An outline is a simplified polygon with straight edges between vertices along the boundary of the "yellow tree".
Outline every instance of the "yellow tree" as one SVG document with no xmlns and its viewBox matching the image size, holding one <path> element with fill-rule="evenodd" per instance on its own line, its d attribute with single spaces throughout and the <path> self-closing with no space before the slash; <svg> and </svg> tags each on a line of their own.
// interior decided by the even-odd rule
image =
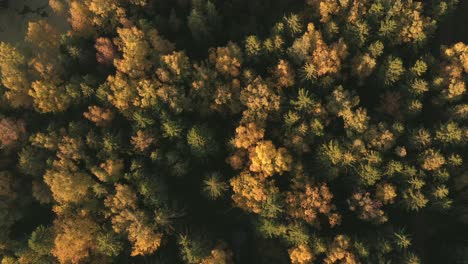
<svg viewBox="0 0 468 264">
<path fill-rule="evenodd" d="M 54 246 L 51 253 L 59 260 L 59 262 L 64 264 L 69 263 L 84 263 L 96 249 L 96 237 L 99 230 L 99 225 L 87 216 L 79 216 L 75 217 L 71 216 L 66 216 L 57 220 L 56 220 L 54 224 L 56 235 L 54 242 Z"/>
<path fill-rule="evenodd" d="M 245 125 L 242 125 L 236 128 L 236 134 L 234 139 L 234 143 L 237 148 L 241 148 L 248 149 L 259 141 L 263 139 L 265 131 L 264 129 L 259 127 L 254 123 L 251 122 Z"/>
<path fill-rule="evenodd" d="M 250 148 L 249 153 L 251 164 L 249 168 L 252 172 L 256 172 L 260 173 L 266 177 L 271 176 L 275 173 L 282 174 L 287 171 L 291 171 L 292 157 L 285 148 L 281 148 L 277 149 L 276 148 L 271 141 L 261 141 L 254 147 Z"/>
<path fill-rule="evenodd" d="M 337 235 L 334 239 L 328 250 L 326 258 L 324 260 L 325 264 L 341 263 L 350 264 L 356 264 L 360 263 L 358 259 L 351 251 L 351 242 L 349 238 L 343 235 Z"/>
<path fill-rule="evenodd" d="M 36 72 L 41 79 L 54 82 L 55 83 L 60 80 L 60 76 L 63 70 L 58 60 L 59 56 L 58 55 L 60 43 L 60 34 L 55 28 L 44 20 L 40 20 L 36 22 L 29 22 L 26 40 L 33 46 L 33 57 L 31 63 Z"/>
<path fill-rule="evenodd" d="M 295 247 L 288 250 L 288 251 L 290 258 L 292 264 L 309 264 L 314 262 L 315 257 L 313 252 L 310 248 L 310 247 L 304 244 L 302 244 Z"/>
<path fill-rule="evenodd" d="M 34 100 L 34 106 L 36 110 L 43 113 L 58 112 L 63 112 L 68 108 L 71 103 L 71 98 L 66 88 L 62 86 L 54 84 L 54 82 L 47 81 L 43 81 L 39 80 L 32 83 L 31 90 L 30 88 L 29 94 Z"/>
<path fill-rule="evenodd" d="M 259 214 L 263 211 L 266 204 L 273 194 L 280 192 L 274 185 L 273 182 L 267 182 L 252 175 L 248 172 L 244 171 L 238 176 L 232 179 L 231 179 L 230 183 L 233 189 L 234 195 L 233 193 L 232 198 L 236 206 L 246 211 L 255 213 Z"/>
<path fill-rule="evenodd" d="M 149 216 L 142 210 L 138 208 L 137 199 L 137 195 L 129 185 L 115 184 L 116 193 L 106 198 L 105 203 L 106 207 L 110 209 L 113 229 L 118 233 L 125 233 L 132 245 L 132 256 L 143 255 L 148 255 L 154 253 L 159 247 L 162 240 L 163 234 L 155 229 Z"/>
<path fill-rule="evenodd" d="M 280 97 L 270 88 L 268 84 L 263 81 L 260 77 L 259 77 L 249 84 L 241 91 L 240 98 L 242 104 L 248 108 L 243 112 L 243 122 L 254 122 L 261 123 L 265 121 L 271 113 L 279 110 L 280 106 Z"/>
<path fill-rule="evenodd" d="M 1 42 L 0 45 L 0 66 L 1 82 L 8 90 L 6 91 L 4 96 L 11 106 L 16 108 L 21 107 L 28 107 L 32 105 L 32 99 L 29 95 L 28 92 L 30 85 L 27 74 L 27 62 L 25 57 L 15 48 L 9 44 Z"/>
<path fill-rule="evenodd" d="M 285 60 L 281 59 L 275 69 L 274 74 L 279 87 L 292 87 L 295 83 L 295 74 L 294 70 L 289 63 Z"/>
<path fill-rule="evenodd" d="M 92 35 L 94 31 L 93 26 L 92 14 L 87 7 L 82 1 L 72 1 L 70 4 L 70 11 L 69 9 L 70 16 L 69 21 L 74 33 L 79 35 L 84 36 Z"/>
<path fill-rule="evenodd" d="M 144 76 L 147 71 L 152 67 L 152 63 L 149 58 L 151 51 L 150 47 L 150 43 L 145 39 L 145 35 L 143 31 L 135 27 L 129 28 L 118 28 L 117 32 L 119 36 L 115 41 L 120 50 L 123 52 L 123 59 L 116 59 L 114 63 L 118 71 L 127 75 L 131 78 L 135 78 Z"/>
<path fill-rule="evenodd" d="M 87 199 L 90 189 L 94 183 L 92 179 L 88 174 L 81 172 L 77 171 L 57 170 L 52 169 L 47 171 L 44 176 L 44 181 L 50 188 L 55 201 L 59 203 L 77 203 L 82 202 Z"/>
<path fill-rule="evenodd" d="M 88 106 L 88 111 L 83 113 L 83 116 L 87 119 L 93 122 L 98 126 L 102 127 L 107 125 L 111 123 L 114 117 L 114 113 L 109 109 L 102 108 L 97 106 Z"/>
<path fill-rule="evenodd" d="M 209 55 L 209 59 L 210 63 L 214 65 L 216 70 L 223 75 L 233 77 L 237 77 L 240 73 L 240 69 L 242 61 L 242 54 L 240 48 L 235 44 L 230 41 L 226 47 L 219 47 L 215 49 L 211 49 Z"/>
</svg>

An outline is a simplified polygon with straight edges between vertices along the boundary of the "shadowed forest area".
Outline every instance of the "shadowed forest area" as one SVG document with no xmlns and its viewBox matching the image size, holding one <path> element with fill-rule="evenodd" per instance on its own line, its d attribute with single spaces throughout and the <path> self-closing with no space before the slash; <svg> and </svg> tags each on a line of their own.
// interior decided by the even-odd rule
<svg viewBox="0 0 468 264">
<path fill-rule="evenodd" d="M 468 175 L 467 171 L 468 113 L 468 1 L 365 0 L 0 0 L 0 264 L 99 263 L 167 263 L 214 264 L 403 263 L 468 263 Z"/>
</svg>

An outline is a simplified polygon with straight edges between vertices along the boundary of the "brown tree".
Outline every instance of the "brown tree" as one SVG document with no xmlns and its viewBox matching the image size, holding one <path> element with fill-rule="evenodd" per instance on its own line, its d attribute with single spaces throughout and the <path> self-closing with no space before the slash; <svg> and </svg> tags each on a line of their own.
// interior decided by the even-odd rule
<svg viewBox="0 0 468 264">
<path fill-rule="evenodd" d="M 111 39 L 102 37 L 98 37 L 100 38 L 97 38 L 95 44 L 96 54 L 96 58 L 98 62 L 104 65 L 112 65 L 117 55 L 117 53 Z"/>
</svg>

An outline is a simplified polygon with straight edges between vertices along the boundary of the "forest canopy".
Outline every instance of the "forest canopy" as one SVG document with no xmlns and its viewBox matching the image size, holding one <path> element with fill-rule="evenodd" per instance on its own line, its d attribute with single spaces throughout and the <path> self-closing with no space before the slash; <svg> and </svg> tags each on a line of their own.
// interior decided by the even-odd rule
<svg viewBox="0 0 468 264">
<path fill-rule="evenodd" d="M 28 23 L 23 42 L 0 41 L 0 264 L 155 263 L 220 264 L 244 263 L 343 264 L 372 263 L 468 263 L 468 146 L 468 43 L 456 42 L 442 46 L 436 37 L 442 24 L 460 7 L 457 0 L 424 1 L 418 0 L 48 0 L 49 16 L 58 16 L 67 26 L 57 25 L 47 16 Z"/>
</svg>

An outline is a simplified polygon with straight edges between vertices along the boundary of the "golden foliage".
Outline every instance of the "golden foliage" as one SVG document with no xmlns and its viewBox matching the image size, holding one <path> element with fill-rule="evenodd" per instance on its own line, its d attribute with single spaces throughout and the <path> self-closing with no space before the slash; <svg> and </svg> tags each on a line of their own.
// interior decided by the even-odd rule
<svg viewBox="0 0 468 264">
<path fill-rule="evenodd" d="M 146 255 L 150 255 L 156 251 L 160 247 L 163 235 L 161 233 L 157 233 L 145 223 L 136 222 L 131 224 L 128 230 L 128 237 L 132 244 L 132 249 L 131 256 Z"/>
<path fill-rule="evenodd" d="M 368 146 L 375 149 L 382 150 L 387 150 L 391 148 L 394 144 L 395 142 L 395 135 L 388 129 L 384 126 L 383 125 L 379 125 L 377 126 L 373 126 L 366 131 L 365 138 L 368 143 Z"/>
<path fill-rule="evenodd" d="M 45 81 L 54 83 L 55 84 L 60 80 L 59 78 L 64 69 L 61 67 L 59 59 L 60 35 L 58 31 L 51 25 L 44 20 L 40 20 L 36 22 L 29 22 L 26 39 L 33 47 L 33 57 L 30 63 L 33 67 L 38 75 Z"/>
<path fill-rule="evenodd" d="M 38 111 L 43 113 L 58 112 L 62 112 L 67 109 L 71 102 L 71 98 L 67 94 L 66 88 L 62 86 L 58 86 L 51 82 L 45 81 L 36 81 L 32 83 L 32 87 L 29 91 L 29 95 L 34 99 L 34 106 Z"/>
<path fill-rule="evenodd" d="M 69 21 L 73 31 L 81 35 L 88 35 L 94 33 L 93 27 L 92 14 L 87 7 L 82 1 L 72 1 L 70 5 L 70 16 Z"/>
<path fill-rule="evenodd" d="M 48 150 L 54 150 L 57 148 L 59 139 L 58 140 L 58 136 L 54 133 L 54 134 L 47 135 L 43 133 L 36 133 L 30 137 L 31 145 L 36 146 L 44 148 Z"/>
<path fill-rule="evenodd" d="M 394 200 L 396 197 L 397 196 L 396 189 L 392 184 L 386 183 L 380 183 L 382 184 L 378 184 L 376 190 L 376 198 L 380 200 L 383 204 L 390 204 L 394 202 Z"/>
<path fill-rule="evenodd" d="M 236 128 L 236 135 L 234 141 L 234 143 L 237 148 L 241 148 L 248 149 L 249 147 L 254 145 L 264 137 L 265 130 L 263 128 L 259 128 L 256 124 L 251 122 L 245 125 L 242 125 Z"/>
<path fill-rule="evenodd" d="M 40 20 L 36 22 L 29 22 L 28 26 L 28 30 L 26 35 L 26 39 L 36 47 L 42 51 L 55 50 L 59 47 L 60 43 L 59 44 L 60 35 L 58 31 L 51 25 L 44 20 Z"/>
<path fill-rule="evenodd" d="M 337 263 L 346 264 L 356 264 L 360 263 L 354 254 L 350 252 L 351 243 L 349 238 L 343 235 L 339 235 L 335 237 L 333 242 L 328 250 L 326 258 L 324 259 L 324 263 L 327 264 Z"/>
<path fill-rule="evenodd" d="M 276 68 L 274 73 L 276 77 L 279 87 L 292 87 L 295 83 L 295 73 L 289 62 L 286 61 L 281 59 L 278 64 Z"/>
<path fill-rule="evenodd" d="M 6 91 L 4 96 L 11 105 L 16 108 L 21 107 L 28 107 L 32 105 L 32 100 L 28 93 L 30 85 L 27 75 L 27 64 L 26 59 L 17 49 L 10 45 L 2 42 L 0 42 L 0 64 L 1 82 L 8 90 Z"/>
<path fill-rule="evenodd" d="M 293 191 L 286 194 L 287 213 L 292 217 L 302 219 L 308 223 L 320 226 L 317 218 L 319 213 L 328 217 L 329 223 L 332 227 L 339 224 L 341 219 L 338 213 L 336 213 L 336 206 L 331 203 L 333 196 L 325 183 L 316 186 L 308 183 L 303 186 L 297 186 L 298 190 Z"/>
<path fill-rule="evenodd" d="M 316 69 L 316 73 L 319 77 L 326 74 L 330 74 L 337 73 L 341 68 L 341 60 L 347 56 L 347 46 L 341 38 L 338 43 L 334 43 L 330 46 L 327 46 L 325 42 L 320 38 L 315 44 L 315 48 L 312 55 L 312 65 L 314 65 Z"/>
<path fill-rule="evenodd" d="M 117 72 L 115 76 L 108 76 L 107 83 L 109 88 L 112 93 L 108 94 L 107 99 L 117 108 L 121 110 L 126 110 L 131 106 L 132 102 L 136 100 L 137 96 L 137 92 L 133 85 L 123 73 Z"/>
<path fill-rule="evenodd" d="M 429 27 L 431 23 L 431 18 L 423 16 L 423 3 L 416 1 L 409 1 L 403 3 L 405 4 L 397 3 L 393 6 L 393 13 L 399 15 L 399 23 L 401 23 L 401 28 L 399 32 L 399 38 L 398 40 L 404 43 L 409 43 L 420 42 L 426 38 L 425 30 L 427 33 L 427 27 Z"/>
<path fill-rule="evenodd" d="M 271 112 L 279 110 L 280 104 L 280 97 L 272 91 L 270 87 L 259 78 L 257 78 L 245 88 L 241 91 L 240 98 L 241 101 L 248 109 L 243 112 L 243 117 L 246 122 L 257 121 L 265 121 L 269 114 Z"/>
<path fill-rule="evenodd" d="M 249 155 L 251 162 L 249 169 L 253 172 L 258 172 L 267 177 L 271 176 L 275 173 L 282 174 L 286 171 L 291 171 L 292 157 L 285 148 L 276 149 L 271 141 L 260 141 L 256 146 L 249 149 Z"/>
<path fill-rule="evenodd" d="M 146 213 L 138 208 L 137 201 L 138 199 L 135 192 L 134 192 L 129 185 L 115 184 L 116 194 L 106 198 L 104 203 L 111 211 L 113 229 L 118 233 L 123 233 L 127 234 L 129 240 L 132 244 L 131 256 L 144 255 L 148 255 L 153 253 L 160 247 L 163 234 L 155 230 L 151 223 L 151 221 Z"/>
<path fill-rule="evenodd" d="M 232 179 L 231 179 L 230 183 L 233 189 L 234 195 L 233 193 L 232 198 L 236 206 L 250 212 L 257 213 L 257 214 L 262 212 L 263 205 L 267 202 L 268 197 L 272 194 L 278 192 L 278 189 L 271 184 L 264 181 L 253 176 L 248 172 L 244 171 L 238 176 Z"/>
<path fill-rule="evenodd" d="M 174 53 L 162 56 L 161 55 L 161 60 L 165 63 L 170 70 L 175 76 L 180 77 L 185 76 L 190 68 L 190 63 L 188 58 L 185 54 L 184 52 L 172 52 Z"/>
<path fill-rule="evenodd" d="M 50 8 L 57 14 L 60 15 L 64 14 L 65 10 L 65 6 L 62 0 L 49 0 L 48 5 L 49 3 Z"/>
<path fill-rule="evenodd" d="M 290 258 L 292 264 L 312 264 L 315 258 L 314 254 L 310 248 L 309 246 L 302 244 L 295 247 L 288 250 L 288 251 Z"/>
<path fill-rule="evenodd" d="M 295 40 L 291 49 L 297 60 L 302 61 L 305 59 L 307 68 L 309 68 L 307 75 L 314 78 L 320 77 L 325 75 L 338 73 L 341 68 L 341 62 L 348 54 L 346 45 L 342 39 L 340 39 L 336 42 L 328 46 L 323 39 L 321 32 L 315 28 L 314 24 L 309 23 L 307 27 L 307 32 L 302 37 Z"/>
<path fill-rule="evenodd" d="M 88 106 L 88 111 L 83 113 L 83 116 L 87 119 L 93 122 L 98 126 L 105 126 L 107 125 L 113 120 L 114 116 L 113 112 L 109 109 L 102 108 L 97 106 Z"/>
<path fill-rule="evenodd" d="M 147 108 L 155 106 L 157 101 L 158 96 L 162 96 L 161 97 L 162 100 L 167 101 L 166 97 L 160 92 L 164 90 L 164 88 L 159 88 L 161 89 L 157 90 L 158 83 L 155 83 L 149 80 L 140 80 L 137 84 L 137 86 L 136 86 L 139 97 L 136 98 L 133 104 L 142 108 Z M 175 94 L 171 94 L 175 99 Z M 173 91 L 172 89 L 169 91 Z M 169 86 L 164 86 L 167 87 Z"/>
<path fill-rule="evenodd" d="M 226 76 L 236 77 L 240 75 L 241 59 L 242 54 L 240 48 L 235 44 L 230 41 L 226 47 L 219 47 L 215 49 L 211 49 L 209 53 L 209 60 L 215 67 L 217 71 Z"/>
<path fill-rule="evenodd" d="M 223 243 L 218 243 L 215 248 L 211 250 L 211 254 L 200 262 L 200 264 L 232 264 L 234 263 L 233 258 L 233 254 L 231 250 Z"/>
<path fill-rule="evenodd" d="M 89 175 L 82 172 L 75 171 L 59 170 L 47 170 L 44 176 L 44 181 L 50 188 L 54 198 L 54 200 L 60 203 L 67 203 L 78 202 L 83 201 L 87 197 L 89 189 L 92 185 L 93 181 Z"/>
<path fill-rule="evenodd" d="M 214 92 L 213 101 L 210 106 L 210 108 L 221 113 L 229 113 L 236 114 L 241 111 L 241 107 L 239 99 L 240 95 L 240 81 L 237 79 L 233 79 L 231 83 L 217 85 L 216 89 Z"/>
<path fill-rule="evenodd" d="M 83 263 L 90 255 L 96 246 L 96 236 L 99 229 L 98 225 L 88 217 L 67 217 L 64 219 L 60 219 L 55 222 L 56 233 L 57 233 L 54 243 L 54 247 L 51 253 L 58 259 L 60 263 Z"/>
<path fill-rule="evenodd" d="M 463 73 L 468 73 L 468 46 L 460 42 L 455 44 L 451 47 L 448 47 L 443 50 L 443 54 L 446 61 L 442 65 L 441 74 L 444 79 L 443 84 L 442 82 L 443 87 L 442 94 L 446 99 L 451 100 L 458 99 L 466 93 L 466 85 Z"/>
<path fill-rule="evenodd" d="M 84 158 L 83 143 L 80 138 L 75 138 L 68 136 L 64 136 L 61 140 L 58 145 L 58 149 L 57 156 L 59 159 L 64 160 L 70 159 L 76 161 L 77 161 Z M 69 168 L 69 166 L 65 166 L 67 167 L 62 167 L 65 168 Z"/>
<path fill-rule="evenodd" d="M 169 108 L 175 112 L 179 113 L 184 109 L 187 107 L 187 98 L 184 94 L 182 90 L 181 92 L 180 86 L 172 85 L 163 85 L 156 91 L 156 95 L 158 99 L 159 99 L 166 104 Z"/>
<path fill-rule="evenodd" d="M 118 28 L 117 31 L 119 37 L 116 41 L 116 43 L 119 48 L 123 53 L 123 59 L 115 59 L 114 63 L 117 70 L 128 75 L 131 78 L 135 78 L 144 76 L 147 71 L 151 68 L 152 62 L 148 58 L 151 51 L 150 47 L 150 43 L 145 39 L 145 35 L 143 31 L 135 27 L 129 28 Z"/>
<path fill-rule="evenodd" d="M 106 171 L 109 176 L 113 177 L 117 177 L 123 173 L 124 165 L 124 164 L 123 160 L 119 159 L 109 159 L 104 162 L 105 163 L 100 164 L 100 167 L 105 171 Z"/>
<path fill-rule="evenodd" d="M 111 0 L 91 0 L 86 2 L 89 10 L 90 11 L 96 15 L 104 18 L 108 16 L 109 16 L 110 13 L 114 11 L 118 8 L 117 1 Z M 101 23 L 96 23 L 99 24 Z"/>
<path fill-rule="evenodd" d="M 428 149 L 423 153 L 421 157 L 422 161 L 421 168 L 428 171 L 433 171 L 438 169 L 444 165 L 445 164 L 445 160 L 444 156 L 440 154 L 441 153 L 433 149 Z"/>
<path fill-rule="evenodd" d="M 144 151 L 147 149 L 156 141 L 154 137 L 150 135 L 151 134 L 147 131 L 138 130 L 135 136 L 132 136 L 131 141 L 132 144 L 136 150 L 140 151 Z"/>
</svg>

